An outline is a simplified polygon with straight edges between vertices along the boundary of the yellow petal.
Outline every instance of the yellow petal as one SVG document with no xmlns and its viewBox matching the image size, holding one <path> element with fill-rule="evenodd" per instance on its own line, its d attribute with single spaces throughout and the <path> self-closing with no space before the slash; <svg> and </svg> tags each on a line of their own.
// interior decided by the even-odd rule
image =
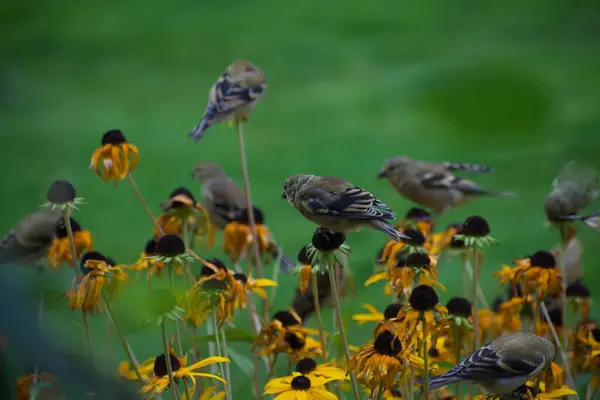
<svg viewBox="0 0 600 400">
<path fill-rule="evenodd" d="M 230 362 L 230 360 L 226 358 L 222 357 L 215 356 L 213 357 L 209 357 L 202 360 L 188 367 L 187 368 L 187 369 L 192 370 L 198 369 L 211 364 L 222 362 Z"/>
<path fill-rule="evenodd" d="M 254 279 L 253 284 L 257 286 L 264 287 L 271 287 L 278 286 L 278 283 L 272 280 L 263 278 L 259 278 L 261 279 Z"/>
<path fill-rule="evenodd" d="M 188 375 L 195 377 L 202 377 L 215 379 L 225 384 L 227 383 L 225 380 L 218 376 L 212 374 L 206 373 L 201 373 L 193 372 Z"/>
<path fill-rule="evenodd" d="M 388 273 L 386 272 L 382 272 L 373 275 L 366 280 L 368 281 L 365 281 L 364 286 L 366 287 L 381 280 L 387 279 L 388 277 Z"/>
<path fill-rule="evenodd" d="M 374 314 L 379 314 L 379 312 L 374 306 L 365 303 L 361 306 L 366 309 L 371 313 Z"/>
</svg>

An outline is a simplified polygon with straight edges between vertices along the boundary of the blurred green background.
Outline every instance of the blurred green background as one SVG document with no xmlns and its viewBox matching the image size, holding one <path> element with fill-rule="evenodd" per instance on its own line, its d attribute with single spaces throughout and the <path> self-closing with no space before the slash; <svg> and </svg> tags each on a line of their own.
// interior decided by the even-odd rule
<svg viewBox="0 0 600 400">
<path fill-rule="evenodd" d="M 211 128 L 201 143 L 193 144 L 185 136 L 202 115 L 210 86 L 232 59 L 250 58 L 266 72 L 269 86 L 245 131 L 254 202 L 266 212 L 267 222 L 284 249 L 292 256 L 309 241 L 314 228 L 280 198 L 283 179 L 296 172 L 339 176 L 369 190 L 402 215 L 412 205 L 375 176 L 384 158 L 402 154 L 421 159 L 486 163 L 496 168 L 494 175 L 474 177 L 487 188 L 517 191 L 518 198 L 478 200 L 442 217 L 439 227 L 477 213 L 486 217 L 501 246 L 490 249 L 485 260 L 482 285 L 489 298 L 502 290 L 490 273 L 514 258 L 554 246 L 558 234 L 546 228 L 542 205 L 553 178 L 567 160 L 575 159 L 599 167 L 600 97 L 600 6 L 594 1 L 514 1 L 493 3 L 472 1 L 383 1 L 372 3 L 333 0 L 286 4 L 280 1 L 172 2 L 114 1 L 63 2 L 26 0 L 4 4 L 1 19 L 0 66 L 0 147 L 2 152 L 4 205 L 0 214 L 0 230 L 6 233 L 17 220 L 43 202 L 46 189 L 55 179 L 69 179 L 88 203 L 76 218 L 93 233 L 95 246 L 121 263 L 133 263 L 151 234 L 151 225 L 126 181 L 116 188 L 103 182 L 88 169 L 90 156 L 106 130 L 119 127 L 140 150 L 140 163 L 133 176 L 155 211 L 174 187 L 185 186 L 199 194 L 199 186 L 191 179 L 190 171 L 197 161 L 218 161 L 238 182 L 242 182 L 235 131 L 223 125 Z M 366 302 L 385 307 L 380 286 L 361 288 L 372 269 L 372 259 L 386 238 L 376 231 L 363 231 L 349 236 L 358 296 L 344 299 L 343 308 L 349 315 Z M 80 346 L 80 332 L 70 320 L 80 320 L 60 297 L 70 281 L 70 270 L 46 273 L 55 290 L 49 296 L 48 323 L 56 337 L 73 339 L 67 346 Z M 600 288 L 596 266 L 598 233 L 581 226 L 580 237 L 586 249 L 584 257 L 585 281 L 595 294 Z M 161 352 L 158 331 L 139 330 L 130 325 L 128 335 L 140 360 Z M 142 280 L 127 289 L 115 307 L 122 318 L 130 317 L 146 291 Z M 441 265 L 439 279 L 449 287 L 442 300 L 461 293 L 457 261 Z M 287 309 L 297 276 L 282 276 L 274 308 Z M 248 372 L 236 369 L 234 383 L 235 399 L 247 398 Z M 360 345 L 370 339 L 372 324 L 358 328 L 350 321 L 351 344 Z M 106 348 L 104 317 L 94 317 L 95 346 Z M 238 352 L 248 354 L 248 345 L 234 345 Z M 111 356 L 104 351 L 107 366 Z"/>
</svg>

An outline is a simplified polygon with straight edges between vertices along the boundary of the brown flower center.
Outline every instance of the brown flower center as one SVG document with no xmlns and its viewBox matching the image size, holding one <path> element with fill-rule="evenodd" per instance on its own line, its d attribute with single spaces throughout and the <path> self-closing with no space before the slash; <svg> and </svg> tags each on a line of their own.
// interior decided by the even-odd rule
<svg viewBox="0 0 600 400">
<path fill-rule="evenodd" d="M 297 372 L 305 375 L 312 372 L 316 370 L 317 366 L 316 362 L 311 358 L 304 358 L 297 362 L 296 366 L 296 370 Z"/>
<path fill-rule="evenodd" d="M 172 257 L 183 254 L 186 250 L 185 245 L 181 237 L 175 234 L 166 234 L 159 239 L 156 245 L 155 251 L 158 255 L 166 257 Z"/>
<path fill-rule="evenodd" d="M 102 145 L 106 145 L 108 144 L 117 146 L 121 144 L 126 143 L 126 139 L 122 131 L 118 129 L 114 129 L 106 132 L 103 136 L 101 142 Z"/>
<path fill-rule="evenodd" d="M 168 372 L 165 355 L 161 354 L 162 355 L 157 356 L 155 360 L 154 365 L 153 372 L 154 370 L 154 375 L 158 377 L 162 377 L 167 376 Z M 181 368 L 181 364 L 175 355 L 169 354 L 170 361 L 173 373 Z"/>
<path fill-rule="evenodd" d="M 295 390 L 300 390 L 305 391 L 310 389 L 311 387 L 311 382 L 309 378 L 303 375 L 299 375 L 292 379 L 291 384 L 292 389 Z"/>
<path fill-rule="evenodd" d="M 433 288 L 427 285 L 421 285 L 414 288 L 409 298 L 409 303 L 413 309 L 422 312 L 432 310 L 439 302 L 439 298 L 437 294 Z"/>
<path fill-rule="evenodd" d="M 377 353 L 390 356 L 394 356 L 398 354 L 402 349 L 402 344 L 400 340 L 391 332 L 389 330 L 385 330 L 377 336 L 374 343 L 374 347 Z"/>
</svg>

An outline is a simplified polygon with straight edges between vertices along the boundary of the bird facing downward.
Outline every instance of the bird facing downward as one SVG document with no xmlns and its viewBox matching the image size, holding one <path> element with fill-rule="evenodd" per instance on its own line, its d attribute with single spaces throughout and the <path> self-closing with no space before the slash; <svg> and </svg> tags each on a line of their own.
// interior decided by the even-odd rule
<svg viewBox="0 0 600 400">
<path fill-rule="evenodd" d="M 239 122 L 247 120 L 250 112 L 266 88 L 265 75 L 260 69 L 251 62 L 246 60 L 238 60 L 228 66 L 226 70 L 213 85 L 209 92 L 209 100 L 200 123 L 187 135 L 195 141 L 200 140 L 208 128 L 214 124 L 228 120 Z"/>
<path fill-rule="evenodd" d="M 437 163 L 431 162 L 417 161 L 405 156 L 396 156 L 385 161 L 379 173 L 377 178 L 387 178 L 390 184 L 402 195 L 408 199 L 422 206 L 430 208 L 441 214 L 472 199 L 483 196 L 514 196 L 512 192 L 497 192 L 489 191 L 469 180 L 454 175 L 449 171 L 465 171 L 479 173 L 492 171 L 490 167 L 475 164 L 442 162 Z"/>
<path fill-rule="evenodd" d="M 548 367 L 555 357 L 556 350 L 554 344 L 547 339 L 531 333 L 518 332 L 499 337 L 477 350 L 449 371 L 439 376 L 433 377 L 430 381 L 429 390 L 435 390 L 450 384 L 464 383 L 478 385 L 484 392 L 496 395 L 509 395 L 528 381 Z"/>
<path fill-rule="evenodd" d="M 344 180 L 334 177 L 299 174 L 288 177 L 284 182 L 282 199 L 287 199 L 290 204 L 306 218 L 320 226 L 334 232 L 345 232 L 356 231 L 365 226 L 374 229 L 380 230 L 396 241 L 407 237 L 385 220 L 395 218 L 395 213 L 387 206 L 368 192 Z"/>
</svg>

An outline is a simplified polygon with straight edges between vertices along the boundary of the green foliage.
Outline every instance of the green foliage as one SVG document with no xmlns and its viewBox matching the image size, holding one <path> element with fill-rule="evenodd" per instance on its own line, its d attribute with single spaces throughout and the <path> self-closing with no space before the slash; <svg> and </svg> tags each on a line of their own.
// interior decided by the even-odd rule
<svg viewBox="0 0 600 400">
<path fill-rule="evenodd" d="M 248 343 L 252 343 L 256 337 L 254 333 L 248 330 L 239 328 L 233 328 L 231 329 L 225 329 L 225 332 L 227 343 L 240 342 Z M 194 345 L 201 344 L 209 342 L 215 342 L 215 334 L 209 334 L 207 335 L 199 336 L 191 339 L 189 344 Z"/>
</svg>

